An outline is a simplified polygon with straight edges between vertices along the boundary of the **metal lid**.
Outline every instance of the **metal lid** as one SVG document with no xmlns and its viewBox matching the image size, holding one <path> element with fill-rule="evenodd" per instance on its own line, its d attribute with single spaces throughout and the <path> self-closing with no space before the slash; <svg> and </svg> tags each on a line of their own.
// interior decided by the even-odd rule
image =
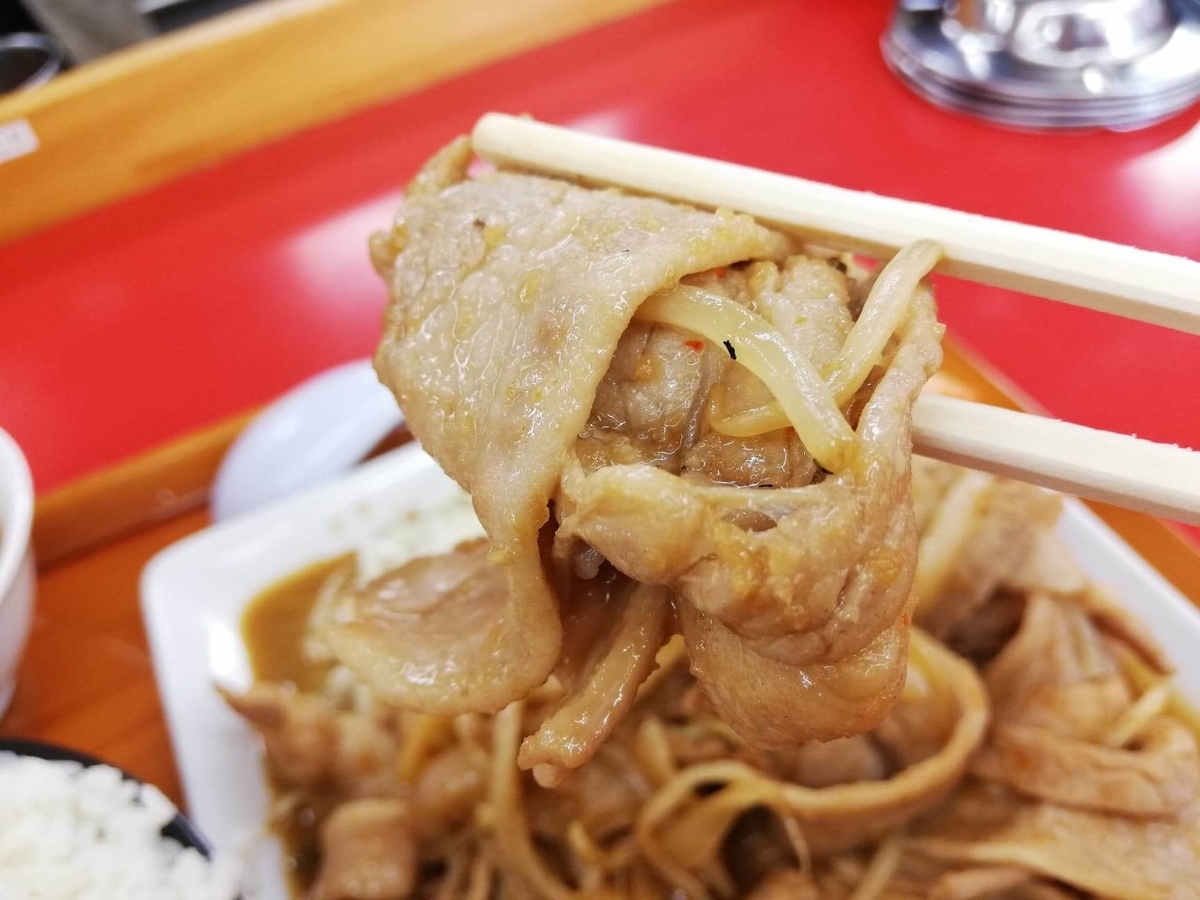
<svg viewBox="0 0 1200 900">
<path fill-rule="evenodd" d="M 58 42 L 50 36 L 33 32 L 19 32 L 0 36 L 0 94 L 18 89 L 35 87 L 48 81 L 61 69 L 64 62 L 64 54 Z"/>
<path fill-rule="evenodd" d="M 1010 125 L 1034 128 L 1091 128 L 1134 129 L 1160 121 L 1180 111 L 1200 97 L 1200 0 L 902 0 L 882 41 L 883 55 L 892 69 L 914 90 L 937 104 Z"/>
</svg>

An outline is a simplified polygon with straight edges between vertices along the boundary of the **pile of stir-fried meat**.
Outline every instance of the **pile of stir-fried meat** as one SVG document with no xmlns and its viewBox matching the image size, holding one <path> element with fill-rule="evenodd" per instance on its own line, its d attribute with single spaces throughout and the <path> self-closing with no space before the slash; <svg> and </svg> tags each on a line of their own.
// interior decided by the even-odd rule
<svg viewBox="0 0 1200 900">
<path fill-rule="evenodd" d="M 471 148 L 462 141 L 443 150 L 414 181 L 392 232 L 376 236 L 373 255 L 393 294 L 376 363 L 422 444 L 470 495 L 489 541 L 470 555 L 471 579 L 405 572 L 359 592 L 353 619 L 330 636 L 338 657 L 382 699 L 426 713 L 495 712 L 538 689 L 552 673 L 567 691 L 523 744 L 519 764 L 550 786 L 590 759 L 627 711 L 660 646 L 677 630 L 709 700 L 732 728 L 760 749 L 849 736 L 877 724 L 897 699 L 905 669 L 916 529 L 909 497 L 912 401 L 942 359 L 932 293 L 920 280 L 937 259 L 937 247 L 921 241 L 897 255 L 876 279 L 847 278 L 842 262 L 797 255 L 793 241 L 747 218 L 505 171 L 467 179 Z M 796 427 L 738 428 L 775 402 Z M 703 340 L 706 322 L 722 339 Z"/>
<path fill-rule="evenodd" d="M 228 701 L 264 736 L 268 758 L 281 789 L 278 814 L 315 816 L 313 851 L 320 860 L 311 900 L 400 900 L 404 898 L 660 898 L 670 896 L 803 900 L 970 900 L 974 898 L 1174 900 L 1200 892 L 1200 813 L 1197 720 L 1168 685 L 1169 665 L 1143 627 L 1080 573 L 1051 531 L 1058 501 L 1032 488 L 915 459 L 914 489 L 921 547 L 916 580 L 925 586 L 915 628 L 906 686 L 894 709 L 873 730 L 855 737 L 776 750 L 756 750 L 715 714 L 677 639 L 659 651 L 660 664 L 595 757 L 553 790 L 517 768 L 518 745 L 565 696 L 556 678 L 497 716 L 472 713 L 446 717 L 401 710 L 373 698 L 341 666 L 330 669 L 323 691 L 307 694 L 265 682 Z M 327 615 L 312 618 L 314 665 L 326 666 Z M 480 549 L 468 544 L 452 555 L 469 576 Z M 418 560 L 407 567 L 417 583 L 432 563 Z M 947 614 L 968 605 L 970 617 Z"/>
<path fill-rule="evenodd" d="M 315 616 L 311 645 L 337 663 L 325 694 L 303 695 L 266 683 L 228 701 L 264 734 L 271 764 L 291 799 L 319 823 L 321 864 L 313 899 L 659 897 L 849 898 L 1200 897 L 1196 734 L 1164 679 L 1169 667 L 1142 628 L 1084 579 L 1052 536 L 1057 500 L 1015 483 L 911 460 L 911 404 L 940 363 L 940 328 L 926 276 L 939 248 L 917 241 L 869 277 L 746 218 L 506 171 L 467 178 L 471 149 L 463 140 L 443 150 L 412 183 L 392 231 L 374 238 L 372 254 L 392 293 L 376 365 L 424 447 L 468 493 L 486 536 L 370 578 L 342 578 Z"/>
</svg>

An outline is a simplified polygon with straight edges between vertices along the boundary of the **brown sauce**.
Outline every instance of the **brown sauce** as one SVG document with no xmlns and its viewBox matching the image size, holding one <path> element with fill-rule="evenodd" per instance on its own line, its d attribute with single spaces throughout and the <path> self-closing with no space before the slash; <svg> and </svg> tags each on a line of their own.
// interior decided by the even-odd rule
<svg viewBox="0 0 1200 900">
<path fill-rule="evenodd" d="M 303 655 L 303 642 L 308 620 L 323 585 L 338 567 L 345 565 L 352 559 L 349 555 L 312 564 L 286 577 L 259 593 L 250 603 L 243 614 L 241 625 L 242 636 L 248 652 L 252 673 L 256 681 L 293 683 L 301 692 L 313 692 L 319 689 L 327 671 L 324 666 L 311 664 Z"/>
<path fill-rule="evenodd" d="M 310 565 L 280 580 L 257 595 L 246 608 L 241 621 L 241 633 L 247 650 L 254 679 L 258 681 L 295 684 L 299 691 L 319 691 L 328 667 L 306 661 L 303 652 L 303 641 L 310 615 L 326 580 L 339 568 L 348 564 L 353 558 L 347 555 Z M 273 823 L 272 829 L 283 845 L 290 893 L 295 899 L 307 896 L 317 871 L 318 824 L 321 813 L 304 803 Z M 266 767 L 273 800 L 277 800 L 286 790 Z"/>
</svg>

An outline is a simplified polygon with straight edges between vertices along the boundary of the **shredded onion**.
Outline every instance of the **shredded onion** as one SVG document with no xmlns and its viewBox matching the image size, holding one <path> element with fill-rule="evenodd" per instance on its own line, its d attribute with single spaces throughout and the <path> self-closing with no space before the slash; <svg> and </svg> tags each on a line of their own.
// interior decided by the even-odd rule
<svg viewBox="0 0 1200 900">
<path fill-rule="evenodd" d="M 920 281 L 933 267 L 941 256 L 941 247 L 927 239 L 907 245 L 886 265 L 874 285 L 859 317 L 846 339 L 839 355 L 824 374 L 828 391 L 837 407 L 845 405 L 864 384 L 871 371 L 879 362 L 886 345 L 907 314 L 912 296 Z M 734 437 L 749 437 L 794 425 L 790 412 L 779 401 L 781 397 L 769 383 L 776 400 L 758 408 L 727 416 L 711 415 L 708 422 L 717 431 Z M 802 442 L 812 452 L 807 440 L 797 429 Z"/>
<path fill-rule="evenodd" d="M 805 447 L 824 468 L 832 472 L 842 472 L 851 461 L 855 436 L 812 363 L 792 348 L 768 321 L 732 301 L 694 286 L 682 285 L 674 290 L 651 297 L 638 310 L 638 319 L 672 325 L 694 332 L 720 346 L 728 340 L 733 344 L 736 360 L 764 382 L 781 406 Z"/>
</svg>

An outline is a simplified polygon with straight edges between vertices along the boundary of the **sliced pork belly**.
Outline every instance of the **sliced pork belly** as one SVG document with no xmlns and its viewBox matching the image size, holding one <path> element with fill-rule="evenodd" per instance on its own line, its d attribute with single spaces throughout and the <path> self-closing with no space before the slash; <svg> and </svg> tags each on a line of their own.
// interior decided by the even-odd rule
<svg viewBox="0 0 1200 900">
<path fill-rule="evenodd" d="M 1194 801 L 1197 795 L 1200 761 L 1195 738 L 1182 722 L 1167 716 L 1148 715 L 1134 724 L 1130 737 L 1121 736 L 1130 726 L 1121 725 L 1133 712 L 1133 698 L 1095 623 L 1082 608 L 1038 593 L 1029 598 L 1021 628 L 987 670 L 986 679 L 996 707 L 992 737 L 972 765 L 977 775 L 1005 784 L 1025 794 L 1062 805 L 1130 816 L 1174 816 Z"/>
<path fill-rule="evenodd" d="M 931 291 L 919 281 L 937 259 L 937 247 L 921 242 L 903 251 L 869 284 L 850 284 L 838 265 L 798 255 L 792 241 L 743 217 L 503 170 L 469 179 L 470 147 L 460 141 L 441 151 L 413 183 L 391 232 L 375 238 L 372 252 L 392 292 L 376 366 L 424 446 L 469 493 L 491 543 L 486 559 L 502 573 L 506 590 L 485 617 L 461 616 L 462 628 L 438 633 L 461 647 L 442 647 L 471 677 L 461 707 L 491 710 L 529 693 L 554 672 L 569 695 L 521 751 L 521 763 L 552 784 L 590 757 L 621 715 L 674 622 L 683 631 L 695 670 L 717 711 L 755 746 L 766 748 L 857 734 L 880 721 L 898 696 L 904 676 L 917 537 L 910 490 L 910 411 L 919 390 L 940 363 L 940 336 Z M 430 693 L 404 665 L 354 666 L 368 644 L 384 658 L 409 651 L 411 641 L 372 638 L 369 627 L 344 630 L 337 652 L 372 688 L 404 706 Z M 587 582 L 611 577 L 610 602 L 597 607 Z M 595 647 L 581 656 L 564 627 L 595 636 Z M 457 677 L 430 667 L 434 679 Z"/>
</svg>

